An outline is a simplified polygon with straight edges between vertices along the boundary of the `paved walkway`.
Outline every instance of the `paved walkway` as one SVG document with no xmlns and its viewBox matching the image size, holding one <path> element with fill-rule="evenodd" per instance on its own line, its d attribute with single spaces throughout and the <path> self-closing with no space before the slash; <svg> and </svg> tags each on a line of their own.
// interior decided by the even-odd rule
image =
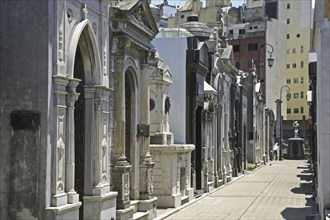
<svg viewBox="0 0 330 220">
<path fill-rule="evenodd" d="M 247 174 L 201 198 L 191 202 L 180 208 L 159 216 L 160 219 L 200 219 L 205 219 L 209 220 L 218 219 L 254 219 L 270 220 L 277 219 L 305 220 L 315 219 L 310 216 L 318 213 L 317 207 L 313 197 L 312 180 L 312 175 L 305 160 L 285 160 L 273 162 Z"/>
</svg>

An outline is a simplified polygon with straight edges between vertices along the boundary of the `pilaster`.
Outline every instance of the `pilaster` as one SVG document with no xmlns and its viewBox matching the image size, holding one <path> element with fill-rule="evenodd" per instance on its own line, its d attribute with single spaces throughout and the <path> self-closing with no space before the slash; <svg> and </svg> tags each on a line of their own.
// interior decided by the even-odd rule
<svg viewBox="0 0 330 220">
<path fill-rule="evenodd" d="M 152 161 L 150 153 L 150 137 L 149 133 L 150 123 L 150 106 L 149 102 L 150 98 L 149 91 L 149 76 L 157 69 L 152 65 L 154 61 L 154 52 L 149 52 L 149 54 L 143 56 L 142 64 L 141 77 L 141 83 L 142 81 L 141 88 L 140 98 L 141 108 L 141 123 L 148 127 L 148 132 L 143 134 L 138 137 L 142 139 L 142 150 L 140 154 L 143 161 L 140 165 L 140 199 L 145 200 L 153 198 L 153 170 L 155 163 Z M 144 51 L 140 52 L 144 54 Z"/>
<path fill-rule="evenodd" d="M 55 114 L 55 126 L 54 143 L 55 147 L 54 158 L 54 164 L 55 170 L 53 178 L 54 181 L 52 191 L 52 195 L 53 193 L 52 199 L 51 206 L 54 207 L 62 206 L 67 204 L 67 193 L 65 193 L 65 160 L 66 142 L 65 138 L 66 138 L 65 134 L 66 122 L 66 108 L 67 110 L 66 101 L 66 86 L 70 80 L 66 77 L 55 75 L 57 76 L 53 76 L 53 86 Z"/>
<path fill-rule="evenodd" d="M 108 137 L 109 115 L 109 101 L 110 89 L 102 86 L 96 86 L 95 89 L 94 99 L 94 103 L 95 111 L 94 110 L 95 124 L 94 130 L 95 134 L 95 156 L 94 165 L 95 169 L 94 173 L 93 190 L 93 195 L 100 196 L 104 195 L 104 194 L 109 192 L 110 188 L 109 186 L 108 161 L 108 144 L 109 142 Z"/>
</svg>

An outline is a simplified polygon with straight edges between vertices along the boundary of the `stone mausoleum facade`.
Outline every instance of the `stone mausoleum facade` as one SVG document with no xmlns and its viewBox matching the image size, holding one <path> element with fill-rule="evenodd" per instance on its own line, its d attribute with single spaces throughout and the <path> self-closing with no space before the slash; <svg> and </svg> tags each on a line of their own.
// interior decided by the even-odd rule
<svg viewBox="0 0 330 220">
<path fill-rule="evenodd" d="M 150 43 L 158 31 L 147 0 L 118 1 L 104 0 L 81 1 L 77 0 L 65 0 L 61 1 L 4 1 L 0 2 L 1 38 L 0 85 L 1 159 L 0 190 L 1 196 L 0 219 L 132 219 L 133 215 L 151 219 L 156 217 L 156 198 L 153 194 L 152 176 L 154 165 L 150 153 L 150 142 L 149 87 L 148 80 L 156 69 L 155 51 Z"/>
</svg>

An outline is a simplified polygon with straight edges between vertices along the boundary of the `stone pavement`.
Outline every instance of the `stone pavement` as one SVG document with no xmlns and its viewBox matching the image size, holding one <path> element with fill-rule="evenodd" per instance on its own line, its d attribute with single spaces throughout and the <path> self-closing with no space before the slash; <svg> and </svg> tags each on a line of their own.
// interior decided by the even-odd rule
<svg viewBox="0 0 330 220">
<path fill-rule="evenodd" d="M 158 219 L 174 219 L 178 220 L 183 219 L 206 219 L 210 220 L 215 219 L 253 219 L 271 220 L 276 219 L 307 220 L 318 219 L 318 212 L 317 205 L 313 198 L 312 179 L 313 177 L 306 160 L 284 160 L 270 163 L 244 175 L 204 196 L 176 209 L 170 210 L 166 213 L 158 214 Z"/>
</svg>

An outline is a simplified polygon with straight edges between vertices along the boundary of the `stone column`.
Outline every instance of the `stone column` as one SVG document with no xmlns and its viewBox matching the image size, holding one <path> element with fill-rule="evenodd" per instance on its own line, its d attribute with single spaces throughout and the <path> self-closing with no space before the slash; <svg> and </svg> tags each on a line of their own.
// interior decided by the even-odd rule
<svg viewBox="0 0 330 220">
<path fill-rule="evenodd" d="M 67 130 L 66 135 L 67 133 L 66 163 L 66 191 L 68 195 L 68 203 L 73 204 L 79 201 L 79 196 L 76 192 L 74 188 L 75 168 L 75 138 L 74 115 L 74 106 L 80 94 L 76 93 L 76 88 L 81 80 L 79 79 L 70 79 L 67 88 L 68 93 L 66 97 L 67 109 Z"/>
<path fill-rule="evenodd" d="M 55 170 L 53 178 L 55 182 L 54 182 L 52 190 L 52 202 L 51 206 L 54 207 L 62 206 L 67 204 L 67 195 L 65 192 L 65 156 L 66 146 L 65 142 L 66 116 L 66 87 L 69 81 L 69 79 L 65 77 L 57 75 L 53 77 L 54 107 L 55 115 L 54 142 L 55 147 L 54 158 L 53 162 Z"/>
<path fill-rule="evenodd" d="M 114 99 L 114 106 L 115 104 L 114 113 L 114 167 L 112 168 L 113 180 L 113 189 L 118 192 L 117 203 L 117 209 L 125 209 L 130 207 L 129 192 L 129 173 L 131 169 L 131 165 L 129 165 L 125 156 L 125 75 L 123 67 L 124 67 L 125 51 L 126 40 L 124 34 L 117 34 L 114 38 L 113 50 L 114 54 L 114 73 L 115 71 L 114 88 L 115 92 Z"/>
<path fill-rule="evenodd" d="M 149 101 L 150 97 L 149 92 L 149 78 L 156 69 L 150 62 L 154 62 L 154 54 L 147 54 L 141 65 L 142 68 L 141 73 L 141 91 L 140 96 L 141 122 L 143 126 L 148 127 L 148 134 L 140 135 L 142 148 L 140 154 L 143 161 L 140 165 L 140 199 L 145 200 L 153 198 L 153 170 L 155 163 L 152 161 L 150 153 L 150 137 L 149 133 L 150 123 L 150 112 L 149 107 L 150 109 Z M 146 53 L 143 50 L 142 53 Z"/>
<path fill-rule="evenodd" d="M 125 156 L 125 75 L 123 67 L 124 67 L 125 51 L 125 36 L 119 35 L 114 37 L 114 63 L 115 79 L 114 88 L 115 90 L 114 103 L 116 107 L 114 110 L 114 119 L 115 127 L 114 132 L 115 152 L 115 160 L 116 158 L 115 164 L 122 166 L 127 165 L 127 160 Z"/>
</svg>

